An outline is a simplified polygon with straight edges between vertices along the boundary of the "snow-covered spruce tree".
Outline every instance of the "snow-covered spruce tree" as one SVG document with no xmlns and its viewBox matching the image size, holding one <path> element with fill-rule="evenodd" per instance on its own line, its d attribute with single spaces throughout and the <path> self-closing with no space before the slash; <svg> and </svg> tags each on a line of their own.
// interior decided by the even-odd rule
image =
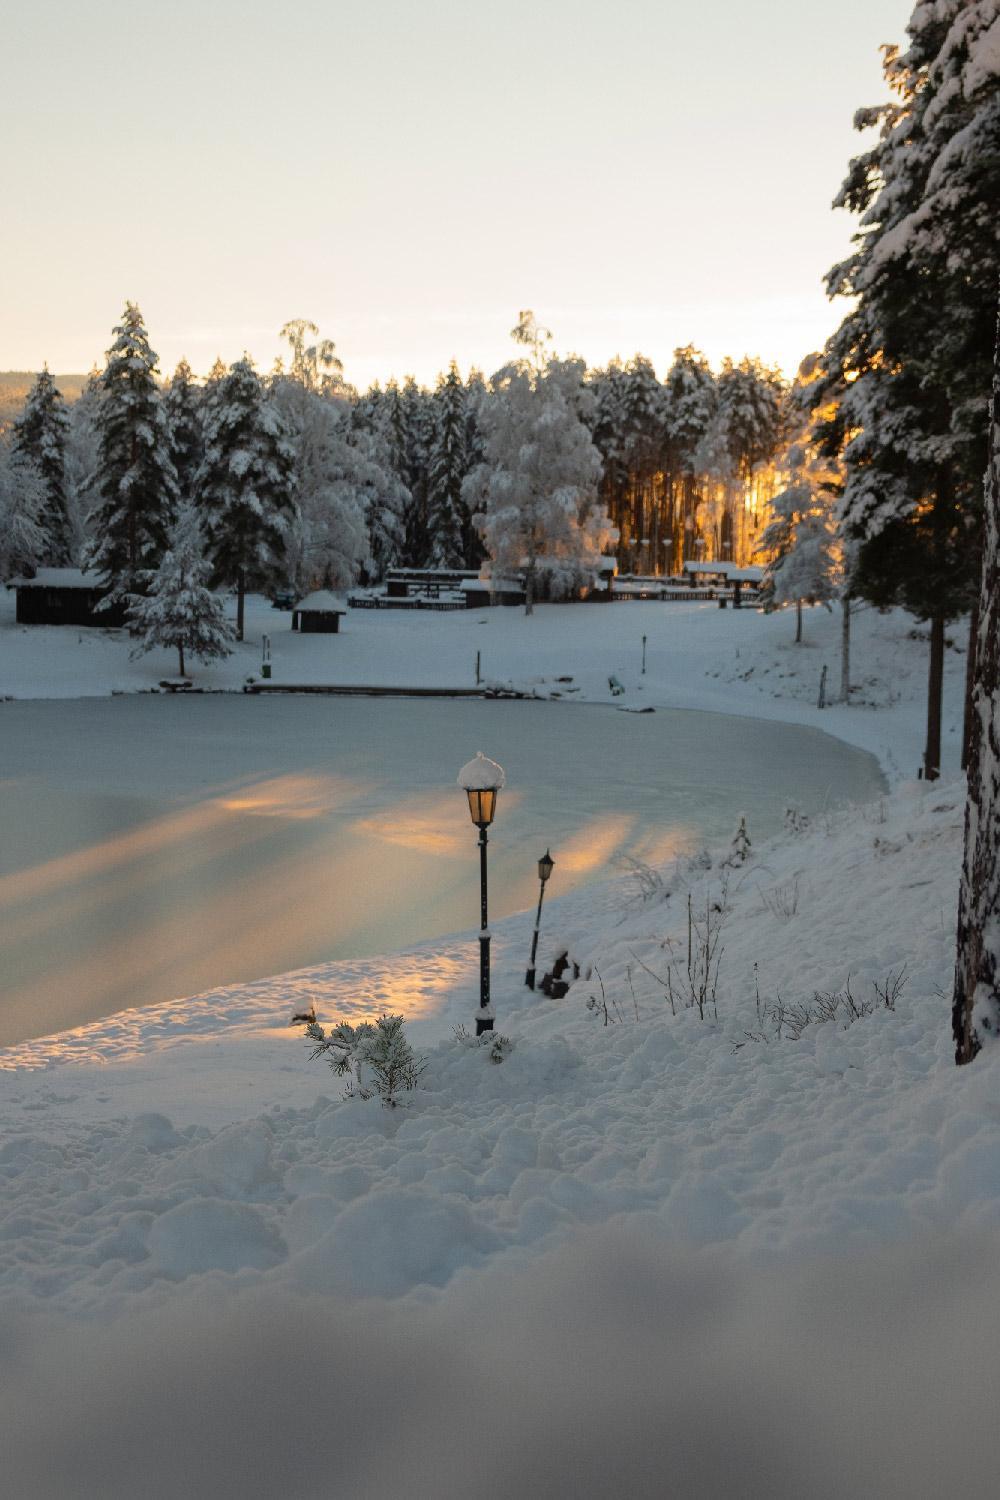
<svg viewBox="0 0 1000 1500">
<path fill-rule="evenodd" d="M 481 423 L 481 414 L 489 398 L 489 392 L 482 372 L 476 368 L 471 368 L 466 385 L 466 397 L 465 406 L 466 420 L 465 435 L 466 475 L 483 461 L 485 441 Z M 469 569 L 478 569 L 485 558 L 485 551 L 476 516 L 471 512 L 463 498 L 463 548 L 464 566 Z"/>
<path fill-rule="evenodd" d="M 39 521 L 45 538 L 42 551 L 43 561 L 52 566 L 66 566 L 75 560 L 77 554 L 67 500 L 66 443 L 69 421 L 62 396 L 46 366 L 38 376 L 27 398 L 22 414 L 14 424 L 12 446 L 15 455 L 30 461 L 41 475 L 45 486 L 45 502 Z"/>
<path fill-rule="evenodd" d="M 418 386 L 411 375 L 406 379 L 399 400 L 403 447 L 401 476 L 410 496 L 405 515 L 404 563 L 410 567 L 421 568 L 427 566 L 430 560 L 431 542 L 428 506 L 428 474 L 432 427 L 431 398 L 429 393 Z"/>
<path fill-rule="evenodd" d="M 526 613 L 530 615 L 543 578 L 555 597 L 593 577 L 604 549 L 618 538 L 596 496 L 601 462 L 584 418 L 593 396 L 584 385 L 582 361 L 551 359 L 541 372 L 525 361 L 507 367 L 492 378 L 492 401 L 482 410 L 486 460 L 466 478 L 462 493 L 471 510 L 481 512 L 480 526 L 495 574 L 524 574 Z"/>
<path fill-rule="evenodd" d="M 88 494 L 97 472 L 99 455 L 99 441 L 98 414 L 102 399 L 101 370 L 94 365 L 79 398 L 68 407 L 68 422 L 65 451 L 66 504 L 71 543 L 71 558 L 75 564 L 84 556 L 87 539 L 87 521 L 90 505 Z"/>
<path fill-rule="evenodd" d="M 266 583 L 282 569 L 284 548 L 295 513 L 293 496 L 295 456 L 284 429 L 277 403 L 268 397 L 249 357 L 245 356 L 233 365 L 210 400 L 205 429 L 205 453 L 198 479 L 198 503 L 208 532 L 208 549 L 217 582 L 235 583 L 237 594 L 237 640 L 243 640 L 245 595 L 248 581 Z"/>
<path fill-rule="evenodd" d="M 272 378 L 271 389 L 294 454 L 293 478 L 295 507 L 286 542 L 285 555 L 289 579 L 303 592 L 315 587 L 344 588 L 354 582 L 369 550 L 365 513 L 370 466 L 365 453 L 352 439 L 350 405 L 312 373 L 305 350 L 291 368 L 304 369 L 308 385 L 291 373 Z"/>
<path fill-rule="evenodd" d="M 202 400 L 201 391 L 195 383 L 192 370 L 187 360 L 183 358 L 179 363 L 163 398 L 170 431 L 171 455 L 177 476 L 179 494 L 184 504 L 195 499 L 197 474 L 203 457 Z"/>
<path fill-rule="evenodd" d="M 996 4 L 942 0 L 915 6 L 908 28 L 910 47 L 885 49 L 883 69 L 894 99 L 855 116 L 858 127 L 880 126 L 878 143 L 854 160 L 836 202 L 861 216 L 853 254 L 828 274 L 828 290 L 857 300 L 823 354 L 831 382 L 845 391 L 839 408 L 846 441 L 843 527 L 857 546 L 851 589 L 880 606 L 897 602 L 931 625 L 925 777 L 939 775 L 945 623 L 965 611 L 975 598 L 981 509 L 981 459 L 985 438 L 982 392 L 989 387 L 993 293 L 1000 270 L 1000 225 L 994 208 L 1000 194 L 1000 153 L 997 149 L 1000 84 Z"/>
<path fill-rule="evenodd" d="M 956 966 L 952 1018 L 957 1063 L 969 1063 L 983 1045 L 1000 1041 L 1000 320 L 998 316 L 991 411 L 990 447 L 985 489 L 984 524 L 976 658 L 965 827 L 964 859 L 959 899 Z"/>
<path fill-rule="evenodd" d="M 224 601 L 209 590 L 208 581 L 211 569 L 204 553 L 204 539 L 197 510 L 191 503 L 182 507 L 169 532 L 167 548 L 156 571 L 149 575 L 147 595 L 133 597 L 127 614 L 136 643 L 130 654 L 135 657 L 163 647 L 178 650 L 179 676 L 185 676 L 185 655 L 205 662 L 230 656 L 234 633 L 225 616 Z"/>
<path fill-rule="evenodd" d="M 698 530 L 699 483 L 697 455 L 714 419 L 718 403 L 717 383 L 707 361 L 700 351 L 689 345 L 675 350 L 673 362 L 664 380 L 665 461 L 669 476 L 671 500 L 671 535 L 670 564 L 673 571 L 680 572 L 685 561 L 694 557 L 694 544 Z"/>
<path fill-rule="evenodd" d="M 119 599 L 138 592 L 141 576 L 156 566 L 166 545 L 166 534 L 178 504 L 177 476 L 171 456 L 169 425 L 156 383 L 157 355 L 151 350 L 140 310 L 135 304 L 127 303 L 101 379 L 101 399 L 96 415 L 99 437 L 98 466 L 90 489 L 95 501 L 88 519 L 89 540 L 83 564 L 102 576 L 112 598 Z"/>
<path fill-rule="evenodd" d="M 468 471 L 467 445 L 466 391 L 453 360 L 447 375 L 440 379 L 432 403 L 433 431 L 429 457 L 427 506 L 430 547 L 429 557 L 430 565 L 437 568 L 463 568 L 465 564 L 464 539 L 468 523 L 468 509 L 462 497 L 462 484 Z"/>
<path fill-rule="evenodd" d="M 619 385 L 619 450 L 626 476 L 623 514 L 616 522 L 620 534 L 619 554 L 628 560 L 634 572 L 658 571 L 660 549 L 661 487 L 663 482 L 664 412 L 663 390 L 648 359 L 638 354 L 626 363 Z"/>
<path fill-rule="evenodd" d="M 32 573 L 44 555 L 47 543 L 43 522 L 48 498 L 48 489 L 44 474 L 32 460 L 16 452 L 4 441 L 0 439 L 0 583 L 25 572 Z"/>
</svg>

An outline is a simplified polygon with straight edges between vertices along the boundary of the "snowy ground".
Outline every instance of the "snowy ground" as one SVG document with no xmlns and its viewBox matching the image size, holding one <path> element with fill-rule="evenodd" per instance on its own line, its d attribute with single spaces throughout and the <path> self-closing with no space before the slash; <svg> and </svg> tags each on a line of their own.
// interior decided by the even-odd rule
<svg viewBox="0 0 1000 1500">
<path fill-rule="evenodd" d="M 960 1073 L 951 1065 L 948 1012 L 962 811 L 959 781 L 903 783 L 886 799 L 755 845 L 745 866 L 685 861 L 571 893 L 547 913 L 545 956 L 559 934 L 584 971 L 561 1001 L 529 993 L 521 984 L 531 916 L 499 923 L 493 947 L 498 1028 L 513 1044 L 500 1066 L 452 1034 L 473 1015 L 476 955 L 469 940 L 434 941 L 402 955 L 328 966 L 123 1016 L 0 1053 L 0 1334 L 7 1483 L 17 1497 L 573 1496 L 967 1497 L 987 1493 L 997 1325 L 993 1287 L 1000 1216 L 998 1061 L 987 1055 Z M 900 617 L 860 617 L 855 680 L 869 705 L 818 712 L 808 704 L 825 654 L 833 681 L 835 621 L 810 613 L 805 648 L 790 646 L 791 620 L 701 608 L 626 604 L 605 610 L 542 611 L 534 622 L 496 611 L 477 633 L 447 617 L 361 616 L 342 638 L 287 643 L 306 652 L 338 652 L 344 680 L 374 680 L 378 648 L 407 634 L 409 680 L 450 680 L 481 638 L 489 674 L 524 681 L 570 673 L 595 697 L 608 671 L 624 672 L 632 699 L 801 719 L 879 751 L 894 780 L 919 761 L 925 650 Z M 399 1110 L 341 1097 L 341 1082 L 308 1052 L 289 1015 L 314 1003 L 323 1022 L 394 1007 L 405 998 L 423 1015 L 408 1028 L 428 1062 L 421 1086 Z M 696 922 L 718 934 L 718 998 L 703 1017 L 685 1005 L 689 894 Z M 951 750 L 958 727 L 962 656 L 948 652 Z M 0 687 L 12 693 L 32 675 L 9 651 Z M 647 677 L 626 652 L 649 634 Z M 112 682 L 92 660 L 88 686 L 103 692 Z"/>
<path fill-rule="evenodd" d="M 821 670 L 827 665 L 827 699 L 839 688 L 840 615 L 818 608 L 806 611 L 805 641 L 795 647 L 793 611 L 766 616 L 755 610 L 721 610 L 711 603 L 620 602 L 612 605 L 539 606 L 531 619 L 515 607 L 454 613 L 352 610 L 342 620 L 338 636 L 300 635 L 290 630 L 291 617 L 253 596 L 248 602 L 246 640 L 227 661 L 211 666 L 194 665 L 192 675 L 198 687 L 237 690 L 260 669 L 260 635 L 270 634 L 275 682 L 471 687 L 479 653 L 482 678 L 536 692 L 635 707 L 652 705 L 721 711 L 811 724 L 877 755 L 891 779 L 916 775 L 923 746 L 927 654 L 926 631 L 902 612 L 860 611 L 853 624 L 852 705 L 816 709 Z M 0 590 L 0 696 L 59 698 L 150 690 L 177 671 L 174 653 L 154 653 L 130 662 L 127 633 L 56 627 L 18 627 L 14 622 L 14 595 Z M 963 621 L 948 631 L 943 767 L 957 769 L 967 628 Z M 624 697 L 612 699 L 607 679 L 614 674 L 625 688 Z M 641 673 L 643 635 L 647 636 L 646 675 Z"/>
</svg>

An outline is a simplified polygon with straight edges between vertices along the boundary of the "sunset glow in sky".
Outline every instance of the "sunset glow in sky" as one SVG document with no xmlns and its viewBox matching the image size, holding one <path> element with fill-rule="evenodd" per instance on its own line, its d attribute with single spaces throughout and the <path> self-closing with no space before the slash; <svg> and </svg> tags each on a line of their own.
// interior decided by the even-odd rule
<svg viewBox="0 0 1000 1500">
<path fill-rule="evenodd" d="M 663 374 L 675 346 L 693 341 L 714 361 L 753 352 L 789 371 L 832 330 L 842 313 L 826 301 L 821 276 L 848 249 L 853 220 L 828 206 L 861 139 L 850 127 L 854 109 L 884 98 L 878 44 L 903 39 L 908 0 L 772 0 L 760 5 L 738 0 L 502 0 L 284 0 L 34 0 L 7 13 L 0 59 L 0 113 L 4 118 L 4 274 L 0 281 L 0 369 L 84 371 L 101 359 L 126 298 L 139 301 L 166 373 L 185 355 L 198 373 L 247 349 L 265 369 L 279 351 L 278 329 L 291 317 L 309 317 L 335 342 L 353 384 L 412 373 L 427 383 L 453 358 L 491 371 L 511 355 L 508 331 L 527 305 L 554 331 L 559 352 L 577 351 L 593 364 L 643 351 Z"/>
</svg>

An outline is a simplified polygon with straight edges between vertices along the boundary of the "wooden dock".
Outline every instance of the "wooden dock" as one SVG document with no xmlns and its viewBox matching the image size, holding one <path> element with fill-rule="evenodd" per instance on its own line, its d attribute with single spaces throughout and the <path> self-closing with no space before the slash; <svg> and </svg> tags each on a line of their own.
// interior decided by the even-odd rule
<svg viewBox="0 0 1000 1500">
<path fill-rule="evenodd" d="M 309 694 L 320 694 L 342 696 L 437 698 L 461 698 L 524 697 L 524 694 L 507 692 L 500 694 L 482 687 L 397 686 L 354 684 L 329 684 L 293 683 L 271 680 L 260 680 L 246 685 L 244 691 L 251 694 L 278 693 Z"/>
</svg>

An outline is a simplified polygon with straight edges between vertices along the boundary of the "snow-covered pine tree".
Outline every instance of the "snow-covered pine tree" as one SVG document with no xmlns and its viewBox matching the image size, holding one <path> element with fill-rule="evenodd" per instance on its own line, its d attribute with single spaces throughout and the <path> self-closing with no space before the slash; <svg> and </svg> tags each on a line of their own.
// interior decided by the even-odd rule
<svg viewBox="0 0 1000 1500">
<path fill-rule="evenodd" d="M 216 581 L 236 584 L 237 593 L 237 640 L 243 640 L 245 596 L 248 582 L 268 582 L 282 567 L 285 543 L 295 514 L 293 494 L 295 456 L 284 429 L 277 403 L 268 397 L 248 355 L 233 364 L 209 402 L 205 428 L 205 453 L 198 479 L 198 504 L 206 525 L 209 552 Z"/>
<path fill-rule="evenodd" d="M 668 470 L 672 501 L 671 569 L 680 573 L 685 561 L 694 556 L 693 545 L 697 533 L 699 494 L 697 455 L 714 419 L 718 403 L 717 383 L 707 361 L 700 351 L 689 345 L 675 350 L 673 362 L 664 379 L 665 462 Z"/>
<path fill-rule="evenodd" d="M 167 548 L 155 572 L 149 574 L 147 595 L 133 597 L 127 614 L 135 643 L 130 655 L 135 657 L 159 648 L 172 648 L 178 651 L 179 675 L 185 676 L 185 655 L 205 662 L 230 656 L 234 632 L 226 618 L 223 599 L 212 593 L 207 585 L 211 569 L 204 552 L 204 538 L 197 509 L 190 502 L 182 507 L 168 533 Z"/>
<path fill-rule="evenodd" d="M 409 375 L 399 395 L 397 418 L 401 439 L 400 460 L 402 464 L 401 476 L 410 496 L 404 517 L 405 533 L 403 562 L 409 567 L 422 568 L 429 564 L 431 544 L 428 507 L 428 475 L 432 427 L 431 396 Z"/>
<path fill-rule="evenodd" d="M 840 406 L 846 442 L 843 526 L 857 545 L 851 589 L 880 605 L 898 602 L 931 625 L 925 777 L 939 775 L 945 622 L 964 612 L 976 595 L 984 422 L 982 392 L 989 387 L 993 296 L 1000 267 L 1000 225 L 994 208 L 1000 191 L 1000 153 L 996 148 L 1000 107 L 1000 65 L 996 45 L 997 5 L 941 0 L 913 8 L 907 50 L 884 49 L 884 72 L 893 100 L 855 115 L 857 127 L 880 126 L 878 143 L 853 161 L 836 203 L 860 215 L 854 253 L 827 275 L 828 291 L 856 302 L 823 353 L 830 380 L 845 391 Z"/>
<path fill-rule="evenodd" d="M 65 566 L 76 560 L 76 552 L 67 499 L 66 444 L 69 421 L 62 397 L 46 365 L 38 376 L 27 398 L 22 414 L 14 424 L 12 446 L 14 454 L 31 462 L 42 477 L 45 485 L 45 502 L 38 520 L 45 538 L 41 558 L 51 566 Z"/>
<path fill-rule="evenodd" d="M 601 462 L 585 419 L 593 398 L 583 381 L 582 361 L 552 359 L 540 374 L 526 361 L 506 367 L 492 379 L 492 399 L 482 413 L 486 460 L 466 478 L 462 494 L 472 511 L 482 510 L 481 529 L 495 573 L 524 574 L 526 615 L 531 613 L 543 577 L 556 598 L 593 577 L 603 551 L 618 538 L 597 498 Z"/>
<path fill-rule="evenodd" d="M 433 436 L 430 449 L 428 479 L 428 522 L 430 542 L 430 566 L 438 568 L 461 568 L 465 566 L 464 538 L 469 519 L 468 510 L 462 498 L 462 484 L 468 471 L 467 447 L 466 391 L 453 360 L 446 376 L 440 378 L 433 400 Z"/>
<path fill-rule="evenodd" d="M 623 404 L 624 368 L 620 359 L 614 358 L 605 368 L 590 372 L 588 380 L 593 399 L 589 422 L 592 440 L 598 452 L 602 467 L 599 496 L 620 536 L 619 561 L 623 560 L 623 555 L 627 545 L 627 506 L 628 470 L 623 442 Z"/>
<path fill-rule="evenodd" d="M 978 632 L 966 808 L 964 859 L 959 898 L 956 965 L 952 1019 L 957 1063 L 971 1062 L 981 1047 L 1000 1040 L 1000 320 L 998 316 L 994 362 L 989 457 L 985 488 L 984 526 L 978 620 Z"/>
<path fill-rule="evenodd" d="M 481 423 L 481 413 L 490 396 L 482 372 L 477 368 L 472 368 L 467 379 L 465 408 L 466 418 L 465 445 L 467 473 L 484 461 L 485 441 Z M 464 566 L 469 569 L 479 568 L 485 557 L 485 552 L 476 516 L 472 514 L 463 499 L 463 548 Z"/>
<path fill-rule="evenodd" d="M 43 472 L 31 459 L 12 450 L 8 443 L 0 439 L 0 583 L 24 572 L 32 573 L 45 553 L 47 538 L 42 519 L 46 513 L 48 488 Z"/>
<path fill-rule="evenodd" d="M 177 477 L 171 456 L 169 425 L 156 383 L 157 356 L 151 349 L 139 307 L 127 302 L 121 324 L 113 329 L 115 336 L 101 380 L 102 398 L 96 414 L 99 436 L 98 466 L 91 485 L 95 501 L 87 522 L 90 536 L 83 564 L 101 575 L 114 599 L 138 592 L 141 576 L 156 566 L 166 545 L 166 535 L 178 503 Z"/>
<path fill-rule="evenodd" d="M 66 505 L 71 544 L 71 557 L 74 563 L 84 556 L 87 538 L 87 519 L 90 506 L 88 495 L 97 473 L 99 454 L 98 414 L 102 399 L 101 370 L 94 366 L 78 399 L 69 406 L 65 454 L 66 490 Z"/>
<path fill-rule="evenodd" d="M 621 534 L 619 550 L 635 572 L 658 572 L 661 559 L 661 485 L 663 470 L 664 423 L 664 401 L 663 390 L 648 359 L 637 354 L 626 365 L 620 382 L 619 405 L 620 434 L 619 448 L 626 472 L 626 509 L 623 518 L 617 522 Z"/>
<path fill-rule="evenodd" d="M 196 481 L 203 455 L 202 400 L 200 388 L 195 384 L 192 370 L 187 360 L 183 358 L 178 364 L 163 399 L 170 430 L 172 458 L 177 475 L 179 493 L 183 504 L 193 500 L 196 492 Z"/>
</svg>

